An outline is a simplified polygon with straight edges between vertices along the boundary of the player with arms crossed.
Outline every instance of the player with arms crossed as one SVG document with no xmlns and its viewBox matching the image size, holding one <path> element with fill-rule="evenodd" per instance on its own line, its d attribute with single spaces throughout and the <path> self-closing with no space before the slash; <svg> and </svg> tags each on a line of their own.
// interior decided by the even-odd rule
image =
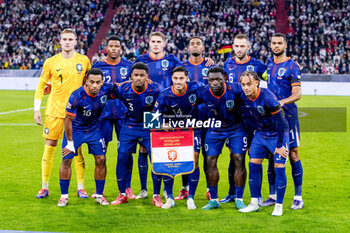
<svg viewBox="0 0 350 233">
<path fill-rule="evenodd" d="M 189 41 L 188 48 L 190 55 L 189 59 L 181 64 L 181 66 L 185 67 L 188 72 L 189 81 L 199 81 L 206 85 L 208 84 L 207 75 L 208 69 L 215 65 L 208 66 L 205 60 L 202 55 L 204 50 L 204 45 L 203 40 L 199 37 L 192 37 Z M 177 197 L 175 197 L 175 200 L 181 200 L 187 198 L 189 194 L 188 175 L 182 175 L 182 189 Z M 198 120 L 207 120 L 207 109 L 205 104 L 200 104 L 198 107 Z M 202 128 L 203 129 L 198 129 L 201 133 L 201 142 L 204 142 L 205 140 L 206 129 Z M 207 198 L 210 199 L 210 193 L 207 187 Z M 204 145 L 203 146 L 202 153 L 205 159 L 205 154 Z M 206 171 L 206 163 L 204 158 L 203 166 Z"/>
<path fill-rule="evenodd" d="M 103 192 L 105 183 L 106 169 L 106 162 L 105 157 L 106 147 L 100 131 L 98 121 L 104 106 L 109 98 L 115 98 L 116 93 L 115 91 L 117 87 L 116 84 L 107 83 L 103 85 L 103 72 L 99 69 L 93 68 L 87 73 L 86 84 L 72 93 L 67 104 L 66 111 L 66 115 L 64 124 L 65 132 L 62 145 L 62 153 L 63 157 L 60 169 L 60 177 L 61 197 L 57 205 L 64 208 L 68 203 L 68 192 L 71 174 L 71 166 L 72 160 L 75 155 L 75 151 L 84 143 L 88 144 L 89 153 L 93 154 L 95 159 L 95 172 L 96 196 L 95 202 L 101 205 L 109 205 L 108 201 L 103 196 Z"/>
<path fill-rule="evenodd" d="M 53 158 L 57 144 L 57 140 L 62 138 L 62 133 L 64 124 L 65 112 L 65 108 L 70 95 L 73 91 L 82 86 L 83 80 L 86 73 L 91 67 L 89 59 L 86 56 L 76 53 L 74 49 L 77 43 L 75 30 L 67 28 L 62 31 L 60 41 L 62 52 L 46 60 L 43 67 L 43 71 L 40 77 L 39 83 L 35 93 L 34 108 L 34 120 L 38 125 L 42 125 L 40 107 L 44 92 L 45 86 L 50 80 L 51 86 L 51 93 L 48 99 L 45 114 L 46 115 L 43 136 L 45 139 L 45 147 L 42 160 L 42 188 L 36 196 L 38 198 L 46 198 L 49 194 L 48 186 L 53 162 Z M 81 148 L 79 148 L 77 157 L 74 161 L 78 182 L 78 189 L 77 193 L 80 198 L 89 198 L 84 188 L 85 163 Z"/>
<path fill-rule="evenodd" d="M 297 105 L 294 103 L 301 98 L 301 83 L 300 78 L 301 78 L 299 65 L 288 57 L 287 57 L 285 52 L 287 47 L 286 37 L 282 33 L 277 33 L 272 36 L 270 45 L 273 55 L 273 60 L 269 60 L 267 64 L 268 88 L 271 92 L 275 94 L 286 115 L 286 120 L 288 121 L 289 129 L 289 142 L 290 140 L 289 149 L 290 147 L 289 156 L 290 162 L 292 169 L 292 173 L 295 190 L 294 200 L 291 209 L 301 209 L 304 205 L 302 198 L 302 188 L 303 170 L 298 151 L 300 135 Z M 275 185 L 274 180 L 275 175 L 273 172 L 269 172 L 270 197 L 263 204 L 267 206 L 274 204 L 276 199 L 275 196 Z"/>
<path fill-rule="evenodd" d="M 117 179 L 120 195 L 110 204 L 117 205 L 129 202 L 126 193 L 127 167 L 128 158 L 131 154 L 136 152 L 137 143 L 145 147 L 147 151 L 151 151 L 150 146 L 150 133 L 149 129 L 144 129 L 143 124 L 143 118 L 144 112 L 151 112 L 162 88 L 161 85 L 156 83 L 148 84 L 148 68 L 146 64 L 140 62 L 133 65 L 131 71 L 131 76 L 132 82 L 128 82 L 120 85 L 118 89 L 118 99 L 122 100 L 127 108 L 126 118 L 120 133 L 121 136 L 120 141 L 120 145 L 118 149 L 117 174 Z M 161 176 L 155 175 L 152 171 L 152 176 L 154 192 L 152 203 L 157 207 L 161 207 L 163 204 L 160 198 Z"/>
<path fill-rule="evenodd" d="M 125 59 L 120 56 L 122 51 L 122 42 L 120 38 L 116 36 L 110 36 L 107 40 L 106 50 L 107 52 L 107 56 L 104 60 L 96 62 L 91 68 L 98 68 L 102 70 L 104 75 L 104 83 L 121 83 L 125 81 L 129 80 L 132 64 L 132 63 Z M 125 118 L 124 114 L 125 114 L 127 110 L 124 104 L 118 99 L 112 99 L 107 101 L 106 106 L 105 106 L 101 115 L 101 132 L 106 144 L 107 149 L 108 148 L 108 144 L 113 138 L 113 125 L 118 139 L 120 138 L 120 130 L 122 125 Z M 131 177 L 132 173 L 133 159 L 131 155 L 128 164 L 128 177 L 126 193 L 129 199 L 136 199 L 131 188 Z"/>
<path fill-rule="evenodd" d="M 211 67 L 208 72 L 208 85 L 204 88 L 199 90 L 198 95 L 198 103 L 205 103 L 208 108 L 208 117 L 221 121 L 221 128 L 209 128 L 205 138 L 205 149 L 207 156 L 207 176 L 211 198 L 210 202 L 202 208 L 206 210 L 220 207 L 218 199 L 218 190 L 219 172 L 217 166 L 217 160 L 226 141 L 226 144 L 232 152 L 229 156 L 239 158 L 241 165 L 239 166 L 243 169 L 245 161 L 245 155 L 247 148 L 247 141 L 246 134 L 242 125 L 242 119 L 240 107 L 241 103 L 240 96 L 242 91 L 240 85 L 237 83 L 226 83 L 225 80 L 226 73 L 221 67 Z M 243 194 L 245 185 L 242 181 L 244 179 L 236 179 L 240 181 L 237 185 L 237 198 L 235 204 L 237 208 L 241 208 L 245 207 L 243 200 Z"/>
<path fill-rule="evenodd" d="M 254 71 L 258 73 L 261 78 L 262 74 L 266 71 L 266 67 L 263 62 L 248 55 L 249 50 L 251 49 L 251 45 L 248 38 L 245 34 L 239 34 L 235 36 L 233 43 L 233 49 L 235 57 L 227 59 L 224 64 L 224 68 L 228 76 L 229 82 L 239 82 L 239 78 L 241 74 L 245 71 L 249 70 Z M 245 165 L 243 169 L 234 169 L 239 166 L 239 160 L 235 159 L 230 161 L 228 170 L 229 184 L 229 191 L 226 197 L 221 200 L 220 199 L 220 203 L 227 203 L 235 200 L 236 196 L 235 191 L 235 181 L 234 177 L 236 172 L 243 171 L 239 176 L 243 178 L 245 183 L 247 174 Z M 243 123 L 248 139 L 248 149 L 253 137 L 256 126 L 255 121 L 249 113 L 249 111 L 246 111 L 243 105 Z M 261 196 L 261 192 L 259 195 Z"/>
<path fill-rule="evenodd" d="M 170 120 L 174 122 L 179 121 L 185 121 L 188 119 L 197 119 L 197 107 L 196 103 L 197 97 L 196 93 L 199 88 L 203 86 L 203 83 L 199 82 L 188 82 L 188 71 L 183 67 L 179 66 L 174 69 L 172 73 L 172 81 L 173 85 L 163 90 L 159 96 L 155 105 L 154 110 L 160 113 L 164 116 L 168 116 L 167 118 L 163 117 L 165 121 Z M 187 200 L 187 205 L 188 209 L 196 209 L 194 202 L 194 197 L 196 189 L 198 185 L 199 177 L 200 173 L 198 165 L 198 160 L 201 143 L 200 141 L 201 133 L 200 129 L 194 129 L 194 155 L 195 169 L 189 176 L 190 180 L 189 185 L 189 194 Z M 176 205 L 173 196 L 173 186 L 174 178 L 167 176 L 163 176 L 164 185 L 167 195 L 167 202 L 161 207 L 164 209 L 168 209 Z M 161 125 L 166 131 L 173 130 L 169 124 Z"/>
<path fill-rule="evenodd" d="M 288 139 L 288 125 L 283 115 L 282 109 L 276 97 L 267 89 L 259 87 L 260 79 L 257 73 L 253 71 L 246 71 L 240 76 L 243 92 L 241 97 L 246 108 L 248 108 L 251 113 L 257 121 L 257 130 L 253 138 L 250 149 L 249 176 L 249 183 L 251 194 L 251 203 L 246 207 L 238 211 L 243 213 L 259 211 L 258 198 L 259 190 L 261 187 L 262 162 L 271 152 L 274 156 L 277 190 L 277 201 L 272 215 L 277 216 L 281 216 L 283 213 L 283 206 L 282 206 L 286 188 L 287 181 L 285 171 L 285 166 L 288 156 L 288 148 L 289 144 Z"/>
</svg>

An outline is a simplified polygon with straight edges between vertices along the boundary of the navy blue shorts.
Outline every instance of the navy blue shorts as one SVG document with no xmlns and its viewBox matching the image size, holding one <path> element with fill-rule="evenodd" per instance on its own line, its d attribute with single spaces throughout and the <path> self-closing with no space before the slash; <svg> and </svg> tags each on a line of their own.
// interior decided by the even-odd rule
<svg viewBox="0 0 350 233">
<path fill-rule="evenodd" d="M 103 139 L 99 130 L 96 130 L 89 133 L 74 133 L 74 130 L 73 133 L 73 139 L 75 151 L 77 152 L 77 149 L 85 142 L 88 146 L 89 154 L 91 154 L 95 156 L 100 155 L 105 155 L 106 151 L 106 148 L 105 143 Z M 67 139 L 65 133 L 63 138 L 62 145 L 62 149 L 66 147 L 67 143 Z M 71 153 L 70 154 L 62 158 L 65 159 L 71 159 L 77 154 Z"/>
<path fill-rule="evenodd" d="M 120 152 L 129 153 L 136 153 L 137 142 L 138 143 L 146 148 L 149 153 L 151 151 L 150 144 L 150 133 L 149 129 L 144 129 L 143 127 L 137 128 L 130 128 L 126 125 L 123 125 L 120 132 L 121 137 L 119 138 L 118 153 Z"/>
<path fill-rule="evenodd" d="M 289 126 L 289 148 L 293 148 L 301 146 L 300 145 L 300 134 L 299 123 L 298 118 L 294 119 L 286 118 L 287 121 Z"/>
<path fill-rule="evenodd" d="M 107 143 L 113 140 L 113 125 L 118 139 L 120 138 L 120 131 L 124 121 L 124 119 L 110 119 L 104 118 L 99 121 L 101 133 L 106 143 Z"/>
<path fill-rule="evenodd" d="M 222 153 L 222 149 L 226 141 L 226 146 L 235 154 L 245 154 L 247 149 L 247 137 L 246 132 L 242 129 L 244 128 L 238 128 L 234 130 L 224 131 L 220 131 L 208 130 L 206 135 L 205 138 L 205 149 L 207 156 L 217 156 L 221 154 Z"/>
<path fill-rule="evenodd" d="M 261 159 L 268 158 L 269 152 L 270 152 L 275 155 L 274 156 L 274 163 L 286 164 L 287 160 L 287 159 L 278 154 L 274 154 L 276 148 L 277 142 L 277 136 L 265 136 L 261 133 L 260 132 L 256 132 L 252 141 L 252 143 L 250 149 L 250 158 L 252 159 L 256 158 L 257 159 Z M 288 132 L 285 132 L 283 139 L 283 144 L 288 150 L 289 148 L 289 137 Z"/>
</svg>

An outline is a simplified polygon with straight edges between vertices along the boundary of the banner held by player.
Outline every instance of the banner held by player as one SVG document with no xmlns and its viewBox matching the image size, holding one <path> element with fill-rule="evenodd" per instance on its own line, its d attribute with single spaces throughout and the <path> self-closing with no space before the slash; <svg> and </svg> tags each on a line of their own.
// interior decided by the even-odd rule
<svg viewBox="0 0 350 233">
<path fill-rule="evenodd" d="M 192 173 L 194 170 L 194 134 L 192 129 L 187 130 L 178 130 L 169 132 L 159 131 L 155 131 L 151 132 L 151 145 L 152 167 L 153 172 L 159 175 L 166 175 L 172 177 L 180 175 Z"/>
</svg>

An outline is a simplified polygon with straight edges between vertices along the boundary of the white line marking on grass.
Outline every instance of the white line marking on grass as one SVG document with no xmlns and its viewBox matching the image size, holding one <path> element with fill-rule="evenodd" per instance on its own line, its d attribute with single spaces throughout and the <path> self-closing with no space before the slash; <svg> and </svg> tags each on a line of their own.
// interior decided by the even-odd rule
<svg viewBox="0 0 350 233">
<path fill-rule="evenodd" d="M 24 123 L 17 123 L 19 124 L 13 123 L 0 123 L 0 126 L 35 126 L 38 124 Z"/>
<path fill-rule="evenodd" d="M 33 108 L 20 109 L 4 112 L 0 112 L 0 115 L 10 114 L 13 113 L 26 111 L 35 109 L 32 107 Z M 42 106 L 41 109 L 45 108 L 45 106 Z"/>
</svg>

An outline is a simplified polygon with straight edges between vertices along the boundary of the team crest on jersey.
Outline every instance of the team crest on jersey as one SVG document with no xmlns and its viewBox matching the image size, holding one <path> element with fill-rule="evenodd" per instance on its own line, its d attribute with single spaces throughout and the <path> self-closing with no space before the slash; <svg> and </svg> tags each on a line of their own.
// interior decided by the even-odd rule
<svg viewBox="0 0 350 233">
<path fill-rule="evenodd" d="M 277 74 L 279 75 L 277 76 L 283 76 L 284 75 L 286 70 L 284 69 L 286 68 L 281 68 L 279 69 Z"/>
<path fill-rule="evenodd" d="M 202 70 L 202 74 L 203 76 L 207 76 L 208 70 L 208 68 L 203 68 Z"/>
<path fill-rule="evenodd" d="M 254 71 L 254 66 L 250 65 L 249 64 L 246 68 L 247 71 Z"/>
<path fill-rule="evenodd" d="M 105 104 L 107 100 L 107 95 L 103 95 L 100 99 L 102 104 Z"/>
<path fill-rule="evenodd" d="M 190 103 L 192 104 L 196 101 L 197 97 L 196 99 L 196 94 L 191 94 L 188 98 Z"/>
<path fill-rule="evenodd" d="M 265 115 L 265 111 L 263 107 L 259 105 L 258 107 L 257 105 L 257 109 L 258 111 L 261 115 Z"/>
<path fill-rule="evenodd" d="M 153 100 L 153 96 L 147 96 L 145 99 L 145 103 L 148 105 L 152 104 Z"/>
<path fill-rule="evenodd" d="M 79 72 L 80 72 L 84 69 L 83 68 L 82 64 L 78 63 L 76 66 L 76 70 Z"/>
<path fill-rule="evenodd" d="M 163 70 L 167 70 L 167 69 L 169 66 L 169 61 L 167 60 L 162 60 L 161 63 L 162 68 L 163 66 Z"/>
<path fill-rule="evenodd" d="M 121 76 L 126 76 L 127 74 L 127 69 L 124 67 L 123 66 L 120 70 L 120 74 Z M 126 77 L 122 77 L 124 78 Z"/>
<path fill-rule="evenodd" d="M 230 109 L 232 109 L 234 105 L 234 101 L 233 100 L 230 100 L 226 101 L 226 107 Z"/>
<path fill-rule="evenodd" d="M 67 106 L 66 108 L 71 109 L 71 103 L 69 102 L 68 101 Z"/>
</svg>

